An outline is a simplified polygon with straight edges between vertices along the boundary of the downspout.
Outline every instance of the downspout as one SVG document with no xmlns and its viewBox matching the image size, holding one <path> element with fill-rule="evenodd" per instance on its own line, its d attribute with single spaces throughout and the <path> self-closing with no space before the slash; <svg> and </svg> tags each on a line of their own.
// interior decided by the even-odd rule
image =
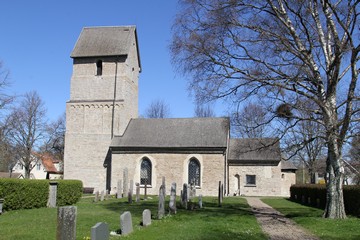
<svg viewBox="0 0 360 240">
<path fill-rule="evenodd" d="M 116 94 L 117 83 L 117 79 L 118 63 L 118 58 L 116 58 L 115 61 L 116 66 L 115 67 L 114 87 L 114 94 L 113 98 L 112 115 L 111 132 L 111 139 L 113 138 L 114 134 L 114 126 L 115 110 Z"/>
<path fill-rule="evenodd" d="M 228 159 L 229 153 L 230 137 L 230 128 L 228 133 L 227 140 L 227 147 L 225 153 L 225 165 L 226 169 L 225 172 L 226 188 L 226 192 L 228 196 L 229 194 L 229 168 Z"/>
</svg>

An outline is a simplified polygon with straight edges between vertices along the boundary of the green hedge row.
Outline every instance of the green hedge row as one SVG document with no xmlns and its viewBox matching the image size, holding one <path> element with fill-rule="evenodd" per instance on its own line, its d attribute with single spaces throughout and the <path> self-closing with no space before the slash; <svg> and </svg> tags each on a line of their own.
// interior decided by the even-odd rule
<svg viewBox="0 0 360 240">
<path fill-rule="evenodd" d="M 326 202 L 326 185 L 322 184 L 298 184 L 290 186 L 291 199 L 298 202 L 320 208 L 325 210 Z M 344 199 L 345 209 L 346 213 L 352 215 L 356 216 L 360 216 L 360 185 L 344 185 L 343 188 Z"/>
<path fill-rule="evenodd" d="M 0 179 L 0 198 L 5 199 L 3 209 L 5 210 L 28 209 L 46 207 L 49 195 L 49 180 L 37 180 L 15 179 Z M 81 198 L 82 194 L 82 182 L 78 180 L 58 180 L 57 197 L 57 205 L 59 206 L 70 205 L 74 204 Z"/>
</svg>

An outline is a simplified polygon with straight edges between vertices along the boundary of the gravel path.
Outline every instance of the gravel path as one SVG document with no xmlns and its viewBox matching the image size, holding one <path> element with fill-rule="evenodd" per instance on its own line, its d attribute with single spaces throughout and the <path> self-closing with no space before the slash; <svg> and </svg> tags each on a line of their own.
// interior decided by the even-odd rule
<svg viewBox="0 0 360 240">
<path fill-rule="evenodd" d="M 259 198 L 253 197 L 246 197 L 248 203 L 251 207 L 253 212 L 256 217 L 258 222 L 261 226 L 262 230 L 267 234 L 271 240 L 318 240 L 318 238 L 311 234 L 301 227 L 297 225 L 292 221 L 268 205 L 262 202 Z"/>
</svg>

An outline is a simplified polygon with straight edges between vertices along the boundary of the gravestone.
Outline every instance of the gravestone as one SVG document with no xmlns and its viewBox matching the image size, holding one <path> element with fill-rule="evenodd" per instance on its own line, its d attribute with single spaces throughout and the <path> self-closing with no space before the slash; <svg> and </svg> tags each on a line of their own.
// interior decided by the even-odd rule
<svg viewBox="0 0 360 240">
<path fill-rule="evenodd" d="M 133 195 L 133 180 L 130 180 L 130 186 L 128 196 L 128 202 L 131 203 L 132 203 Z"/>
<path fill-rule="evenodd" d="M 59 207 L 57 213 L 57 228 L 56 239 L 59 240 L 75 240 L 76 238 L 76 225 L 77 207 L 75 206 L 66 206 L 64 207 Z"/>
<path fill-rule="evenodd" d="M 126 235 L 130 234 L 133 230 L 132 219 L 131 213 L 129 211 L 125 211 L 120 217 L 120 223 L 121 235 Z"/>
<path fill-rule="evenodd" d="M 171 187 L 170 196 L 169 209 L 170 213 L 172 213 L 176 214 L 176 209 L 177 211 L 176 206 L 176 183 L 174 183 L 176 182 L 172 183 Z"/>
<path fill-rule="evenodd" d="M 162 180 L 162 184 L 164 187 L 164 193 L 163 191 L 164 195 L 164 199 L 166 196 L 166 187 L 165 178 L 163 175 Z"/>
<path fill-rule="evenodd" d="M 128 169 L 126 167 L 123 171 L 123 196 L 127 196 L 129 191 L 128 185 L 129 185 L 128 173 Z"/>
<path fill-rule="evenodd" d="M 57 187 L 58 183 L 56 182 L 50 182 L 49 189 L 49 195 L 47 205 L 47 207 L 51 208 L 55 208 L 56 207 L 57 193 Z"/>
<path fill-rule="evenodd" d="M 158 219 L 162 219 L 164 217 L 165 213 L 165 200 L 164 193 L 165 189 L 164 185 L 161 185 L 159 190 L 159 194 L 158 211 Z"/>
<path fill-rule="evenodd" d="M 219 182 L 218 197 L 218 204 L 220 208 L 222 205 L 222 184 L 220 180 Z"/>
<path fill-rule="evenodd" d="M 0 199 L 0 215 L 3 213 L 2 208 L 3 210 L 4 199 Z"/>
<path fill-rule="evenodd" d="M 147 226 L 151 225 L 151 211 L 149 209 L 145 209 L 142 214 L 142 224 L 143 226 Z"/>
<path fill-rule="evenodd" d="M 182 199 L 182 203 L 184 208 L 187 209 L 188 196 L 187 192 L 188 194 L 188 187 L 186 183 L 183 184 Z"/>
<path fill-rule="evenodd" d="M 198 198 L 198 204 L 200 209 L 203 207 L 202 202 L 202 195 L 200 194 Z"/>
<path fill-rule="evenodd" d="M 188 196 L 189 200 L 192 200 L 196 195 L 196 188 L 195 184 L 191 183 L 189 187 Z"/>
<path fill-rule="evenodd" d="M 101 201 L 104 201 L 104 191 L 101 191 Z"/>
<path fill-rule="evenodd" d="M 122 186 L 122 180 L 118 180 L 117 187 L 117 196 L 115 197 L 119 198 L 117 199 L 122 198 L 122 189 L 123 191 Z"/>
<path fill-rule="evenodd" d="M 91 240 L 108 240 L 109 238 L 110 237 L 108 224 L 101 222 L 99 222 L 91 228 Z"/>
<path fill-rule="evenodd" d="M 98 202 L 99 198 L 99 191 L 96 191 L 95 194 L 94 202 Z"/>
<path fill-rule="evenodd" d="M 145 182 L 144 191 L 144 200 L 147 200 L 147 185 Z"/>
<path fill-rule="evenodd" d="M 138 183 L 136 183 L 136 202 L 140 202 L 140 184 Z"/>
</svg>

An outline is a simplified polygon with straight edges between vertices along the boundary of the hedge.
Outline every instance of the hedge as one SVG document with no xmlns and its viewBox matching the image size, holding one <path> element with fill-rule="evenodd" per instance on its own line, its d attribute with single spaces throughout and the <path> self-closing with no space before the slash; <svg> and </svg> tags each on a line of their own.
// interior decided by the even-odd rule
<svg viewBox="0 0 360 240">
<path fill-rule="evenodd" d="M 40 180 L 18 179 L 0 179 L 0 198 L 5 199 L 3 207 L 4 210 L 28 209 L 46 207 L 49 195 L 49 180 Z M 82 182 L 78 180 L 58 180 L 57 201 L 57 206 L 70 205 L 75 204 L 79 200 L 82 195 Z"/>
<path fill-rule="evenodd" d="M 325 210 L 326 202 L 326 185 L 322 184 L 298 184 L 290 186 L 291 199 L 298 202 L 320 208 Z M 356 216 L 360 216 L 360 185 L 343 185 L 344 202 L 345 208 L 346 213 L 352 215 Z"/>
</svg>

